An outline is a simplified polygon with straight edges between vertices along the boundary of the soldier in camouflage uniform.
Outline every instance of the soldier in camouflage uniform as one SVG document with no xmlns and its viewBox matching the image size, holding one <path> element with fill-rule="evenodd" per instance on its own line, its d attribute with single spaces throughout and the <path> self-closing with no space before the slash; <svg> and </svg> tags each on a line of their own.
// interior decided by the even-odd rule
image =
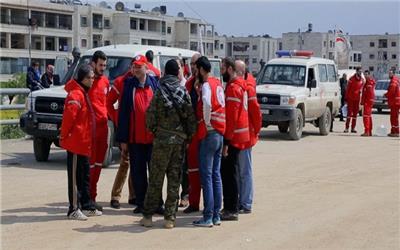
<svg viewBox="0 0 400 250">
<path fill-rule="evenodd" d="M 155 94 L 146 115 L 146 123 L 149 130 L 153 132 L 154 136 L 152 158 L 150 163 L 149 180 L 149 184 L 144 204 L 143 218 L 140 223 L 144 226 L 148 227 L 152 227 L 152 217 L 159 205 L 159 197 L 161 197 L 164 178 L 166 174 L 168 183 L 164 217 L 165 219 L 165 228 L 173 228 L 175 224 L 175 220 L 179 195 L 179 189 L 182 169 L 181 169 L 184 159 L 186 145 L 194 134 L 196 130 L 196 119 L 189 95 L 184 87 L 180 86 L 180 81 L 178 78 L 179 66 L 174 59 L 168 61 L 165 67 L 165 75 L 160 81 L 160 87 Z"/>
</svg>

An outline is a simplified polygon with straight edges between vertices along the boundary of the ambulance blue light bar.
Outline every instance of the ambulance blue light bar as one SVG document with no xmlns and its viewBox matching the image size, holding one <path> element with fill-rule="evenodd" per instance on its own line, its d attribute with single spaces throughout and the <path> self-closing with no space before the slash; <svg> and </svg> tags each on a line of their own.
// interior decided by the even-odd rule
<svg viewBox="0 0 400 250">
<path fill-rule="evenodd" d="M 282 57 L 286 56 L 290 57 L 295 56 L 307 57 L 311 57 L 313 55 L 313 51 L 301 50 L 280 50 L 276 52 L 276 54 L 278 57 Z"/>
</svg>

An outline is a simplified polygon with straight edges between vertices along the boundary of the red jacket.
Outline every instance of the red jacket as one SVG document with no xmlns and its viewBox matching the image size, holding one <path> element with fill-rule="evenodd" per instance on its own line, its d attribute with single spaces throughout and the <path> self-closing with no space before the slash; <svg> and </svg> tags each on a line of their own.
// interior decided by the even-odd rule
<svg viewBox="0 0 400 250">
<path fill-rule="evenodd" d="M 125 73 L 125 74 L 118 77 L 114 80 L 114 84 L 113 85 L 108 93 L 106 101 L 107 105 L 108 117 L 112 120 L 116 127 L 117 125 L 118 127 L 118 107 L 116 110 L 114 107 L 115 102 L 118 101 L 118 106 L 120 106 L 123 92 L 123 87 L 125 79 L 132 76 L 131 72 L 129 71 Z"/>
<path fill-rule="evenodd" d="M 157 77 L 159 80 L 161 76 L 161 75 L 160 71 L 156 67 L 155 68 L 153 64 L 149 62 L 150 63 L 147 63 L 148 72 L 147 72 L 149 75 Z"/>
<path fill-rule="evenodd" d="M 196 113 L 197 113 L 198 123 L 197 138 L 200 140 L 206 137 L 207 131 L 213 129 L 218 132 L 222 135 L 224 135 L 226 125 L 225 116 L 225 102 L 224 91 L 222 85 L 218 79 L 209 76 L 208 81 L 202 84 L 201 98 L 198 103 Z"/>
<path fill-rule="evenodd" d="M 247 85 L 243 78 L 235 78 L 227 84 L 225 92 L 226 100 L 226 130 L 224 135 L 224 139 L 228 144 L 236 147 L 242 150 L 244 144 L 250 142 L 249 123 L 248 117 L 247 96 Z"/>
<path fill-rule="evenodd" d="M 107 94 L 109 90 L 109 80 L 104 75 L 99 77 L 94 80 L 93 84 L 88 93 L 96 116 L 96 124 L 107 124 L 108 118 L 106 99 Z"/>
<path fill-rule="evenodd" d="M 362 78 L 360 78 L 358 79 L 356 75 L 354 75 L 348 80 L 348 84 L 346 89 L 346 93 L 345 97 L 346 101 L 351 101 L 349 100 L 355 101 L 360 100 L 360 95 L 363 84 L 363 82 Z"/>
<path fill-rule="evenodd" d="M 395 76 L 393 76 L 390 82 L 387 93 L 385 93 L 385 95 L 388 99 L 388 104 L 390 108 L 395 107 L 400 107 L 400 84 L 399 79 Z"/>
<path fill-rule="evenodd" d="M 262 126 L 262 116 L 259 103 L 258 104 L 256 93 L 256 81 L 254 77 L 249 73 L 248 75 L 247 82 L 248 105 L 249 125 L 250 137 L 250 141 L 244 145 L 244 148 L 250 148 L 254 146 L 257 142 L 258 140 L 258 136 Z"/>
<path fill-rule="evenodd" d="M 66 84 L 65 89 L 68 94 L 65 101 L 63 116 L 60 135 L 60 146 L 65 149 L 75 154 L 82 155 L 90 157 L 91 156 L 95 132 L 95 115 L 88 95 L 84 88 L 74 80 L 71 80 Z"/>
<path fill-rule="evenodd" d="M 361 105 L 373 105 L 375 97 L 375 80 L 371 77 L 369 77 L 363 87 L 362 92 Z"/>
</svg>

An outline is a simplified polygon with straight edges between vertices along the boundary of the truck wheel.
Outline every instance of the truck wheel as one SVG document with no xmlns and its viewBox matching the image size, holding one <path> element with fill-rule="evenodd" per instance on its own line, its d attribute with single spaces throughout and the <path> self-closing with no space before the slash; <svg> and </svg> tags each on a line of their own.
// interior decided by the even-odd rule
<svg viewBox="0 0 400 250">
<path fill-rule="evenodd" d="M 44 138 L 42 138 L 34 137 L 33 141 L 34 153 L 36 161 L 40 162 L 47 161 L 49 156 L 50 148 L 52 142 Z"/>
<path fill-rule="evenodd" d="M 289 126 L 289 133 L 290 139 L 294 140 L 298 140 L 300 139 L 302 135 L 303 123 L 303 115 L 301 110 L 300 109 L 296 109 L 296 115 L 294 120 L 290 121 Z"/>
<path fill-rule="evenodd" d="M 326 109 L 322 116 L 318 119 L 319 130 L 321 135 L 328 135 L 329 133 L 331 123 L 332 119 L 331 112 L 329 107 L 326 107 Z"/>
<path fill-rule="evenodd" d="M 289 124 L 285 123 L 283 124 L 279 124 L 278 126 L 279 132 L 283 133 L 287 133 L 288 132 Z"/>
</svg>

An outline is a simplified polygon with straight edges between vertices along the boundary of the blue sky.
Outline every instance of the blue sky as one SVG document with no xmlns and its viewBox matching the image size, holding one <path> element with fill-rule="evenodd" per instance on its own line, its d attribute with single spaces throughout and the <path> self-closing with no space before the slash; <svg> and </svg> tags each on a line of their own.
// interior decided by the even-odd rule
<svg viewBox="0 0 400 250">
<path fill-rule="evenodd" d="M 274 37 L 280 37 L 283 32 L 296 32 L 299 28 L 303 30 L 307 30 L 307 24 L 312 22 L 314 31 L 323 32 L 334 29 L 335 25 L 342 30 L 351 34 L 371 34 L 400 33 L 400 0 L 394 1 L 322 1 L 293 1 L 229 1 L 225 0 L 213 1 L 188 1 L 184 0 L 176 1 L 122 1 L 127 6 L 133 9 L 134 3 L 140 3 L 143 10 L 151 10 L 154 6 L 167 5 L 167 14 L 176 16 L 178 12 L 184 12 L 186 16 L 200 18 L 215 25 L 216 31 L 220 34 L 232 35 L 236 36 L 259 35 L 268 34 Z M 115 6 L 116 0 L 111 1 L 107 1 L 110 5 Z"/>
</svg>

